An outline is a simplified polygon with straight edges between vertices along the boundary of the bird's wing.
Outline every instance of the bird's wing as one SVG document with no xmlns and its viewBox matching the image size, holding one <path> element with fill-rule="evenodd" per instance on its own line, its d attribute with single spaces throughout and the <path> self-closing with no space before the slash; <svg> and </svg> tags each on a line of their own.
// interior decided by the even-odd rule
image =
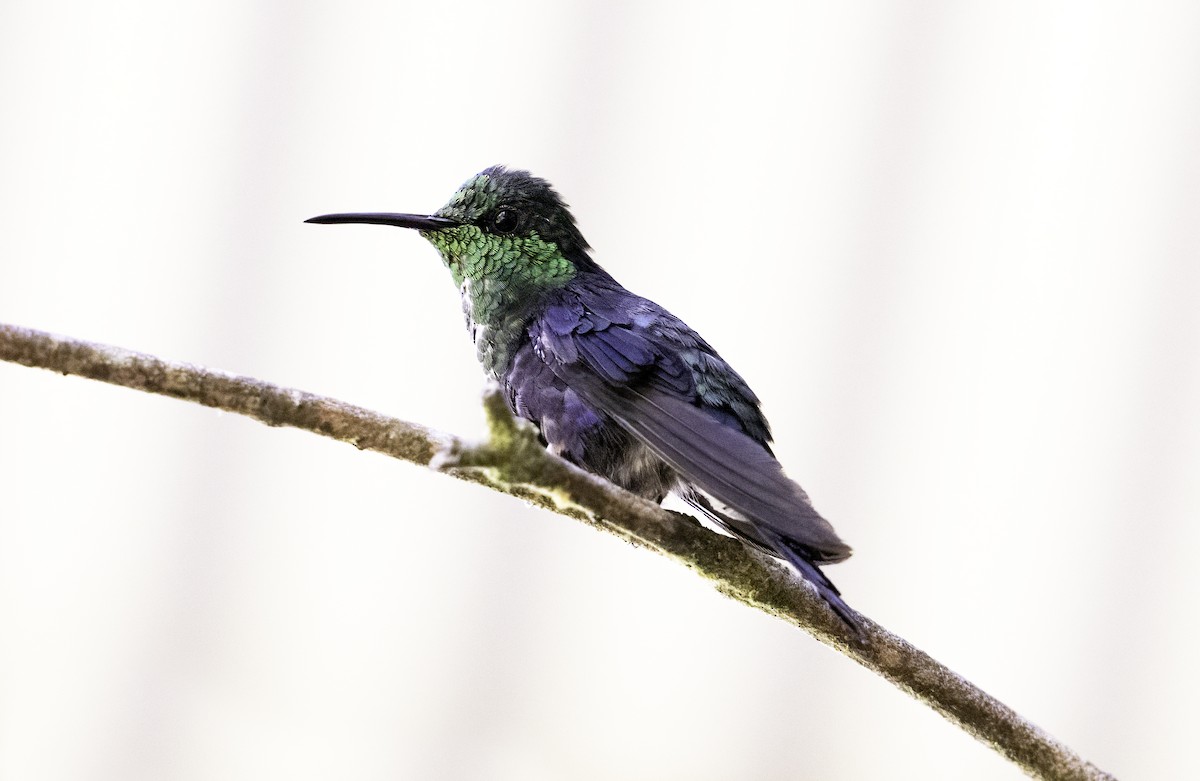
<svg viewBox="0 0 1200 781">
<path fill-rule="evenodd" d="M 552 371 L 596 409 L 603 411 L 642 441 L 690 483 L 746 518 L 750 525 L 750 537 L 772 549 L 776 536 L 798 546 L 817 563 L 846 559 L 851 550 L 815 510 L 801 487 L 787 477 L 766 444 L 766 427 L 754 397 L 745 384 L 692 330 L 656 305 L 620 289 L 595 295 L 571 290 L 559 296 L 529 328 L 534 347 Z M 746 404 L 755 414 L 746 415 Z"/>
</svg>

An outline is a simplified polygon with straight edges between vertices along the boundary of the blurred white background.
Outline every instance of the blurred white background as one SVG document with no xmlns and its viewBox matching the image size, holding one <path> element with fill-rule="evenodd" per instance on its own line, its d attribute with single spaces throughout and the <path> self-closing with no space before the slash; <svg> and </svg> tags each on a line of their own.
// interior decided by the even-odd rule
<svg viewBox="0 0 1200 781">
<path fill-rule="evenodd" d="M 1106 769 L 1126 778 L 1197 777 L 1196 732 L 1200 459 L 1200 6 L 1190 2 L 834 3 L 514 3 L 6 2 L 0 9 L 0 320 L 204 364 L 334 396 L 465 436 L 481 433 L 480 377 L 453 287 L 434 250 L 408 231 L 303 225 L 305 217 L 338 210 L 433 211 L 472 172 L 499 162 L 551 179 L 572 204 L 600 262 L 630 288 L 659 301 L 702 332 L 764 398 L 783 461 L 858 553 L 829 572 L 853 605 L 973 680 Z M 1019 771 L 918 703 L 796 629 L 728 601 L 683 568 L 561 517 L 335 442 L 101 384 L 0 363 L 0 779 L 1014 779 Z"/>
</svg>

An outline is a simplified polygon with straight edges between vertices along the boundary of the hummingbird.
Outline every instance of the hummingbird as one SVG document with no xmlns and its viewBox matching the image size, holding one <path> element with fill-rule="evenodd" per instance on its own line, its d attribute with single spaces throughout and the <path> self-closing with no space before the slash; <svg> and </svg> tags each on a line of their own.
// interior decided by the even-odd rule
<svg viewBox="0 0 1200 781">
<path fill-rule="evenodd" d="M 514 415 L 534 423 L 543 444 L 554 454 L 633 493 L 660 504 L 672 492 L 735 538 L 793 566 L 861 641 L 865 636 L 860 620 L 819 566 L 846 560 L 852 550 L 816 510 L 805 491 L 786 475 L 772 452 L 770 429 L 757 397 L 743 378 L 694 330 L 657 303 L 628 291 L 595 262 L 568 206 L 548 182 L 525 171 L 493 166 L 470 178 L 434 214 L 346 213 L 312 217 L 306 223 L 367 223 L 415 229 L 436 248 L 461 294 L 463 313 L 484 373 L 500 386 Z"/>
</svg>

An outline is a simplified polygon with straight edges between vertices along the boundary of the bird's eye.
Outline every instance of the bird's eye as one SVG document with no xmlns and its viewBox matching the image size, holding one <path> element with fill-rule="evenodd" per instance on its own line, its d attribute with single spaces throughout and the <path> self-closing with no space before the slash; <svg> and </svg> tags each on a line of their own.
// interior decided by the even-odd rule
<svg viewBox="0 0 1200 781">
<path fill-rule="evenodd" d="M 494 231 L 501 234 L 508 234 L 514 232 L 517 228 L 519 220 L 517 212 L 511 209 L 499 209 L 492 218 L 491 223 Z"/>
</svg>

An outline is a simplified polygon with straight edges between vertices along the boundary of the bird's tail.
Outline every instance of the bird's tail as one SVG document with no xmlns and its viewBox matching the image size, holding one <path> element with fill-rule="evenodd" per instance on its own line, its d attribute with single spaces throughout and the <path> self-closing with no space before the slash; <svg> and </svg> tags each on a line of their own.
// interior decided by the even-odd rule
<svg viewBox="0 0 1200 781">
<path fill-rule="evenodd" d="M 760 528 L 760 532 L 768 539 L 775 554 L 780 556 L 799 572 L 803 578 L 814 586 L 818 593 L 840 619 L 852 630 L 860 644 L 865 644 L 867 639 L 865 629 L 860 618 L 843 600 L 838 589 L 813 561 L 800 546 L 792 544 L 771 530 Z"/>
<path fill-rule="evenodd" d="M 860 644 L 866 644 L 866 633 L 860 617 L 843 600 L 838 589 L 814 562 L 819 556 L 802 545 L 790 541 L 777 532 L 746 518 L 730 508 L 719 509 L 713 500 L 693 485 L 680 492 L 680 496 L 686 502 L 699 510 L 736 537 L 766 553 L 786 561 L 808 582 L 816 589 L 819 595 L 854 634 Z"/>
</svg>

